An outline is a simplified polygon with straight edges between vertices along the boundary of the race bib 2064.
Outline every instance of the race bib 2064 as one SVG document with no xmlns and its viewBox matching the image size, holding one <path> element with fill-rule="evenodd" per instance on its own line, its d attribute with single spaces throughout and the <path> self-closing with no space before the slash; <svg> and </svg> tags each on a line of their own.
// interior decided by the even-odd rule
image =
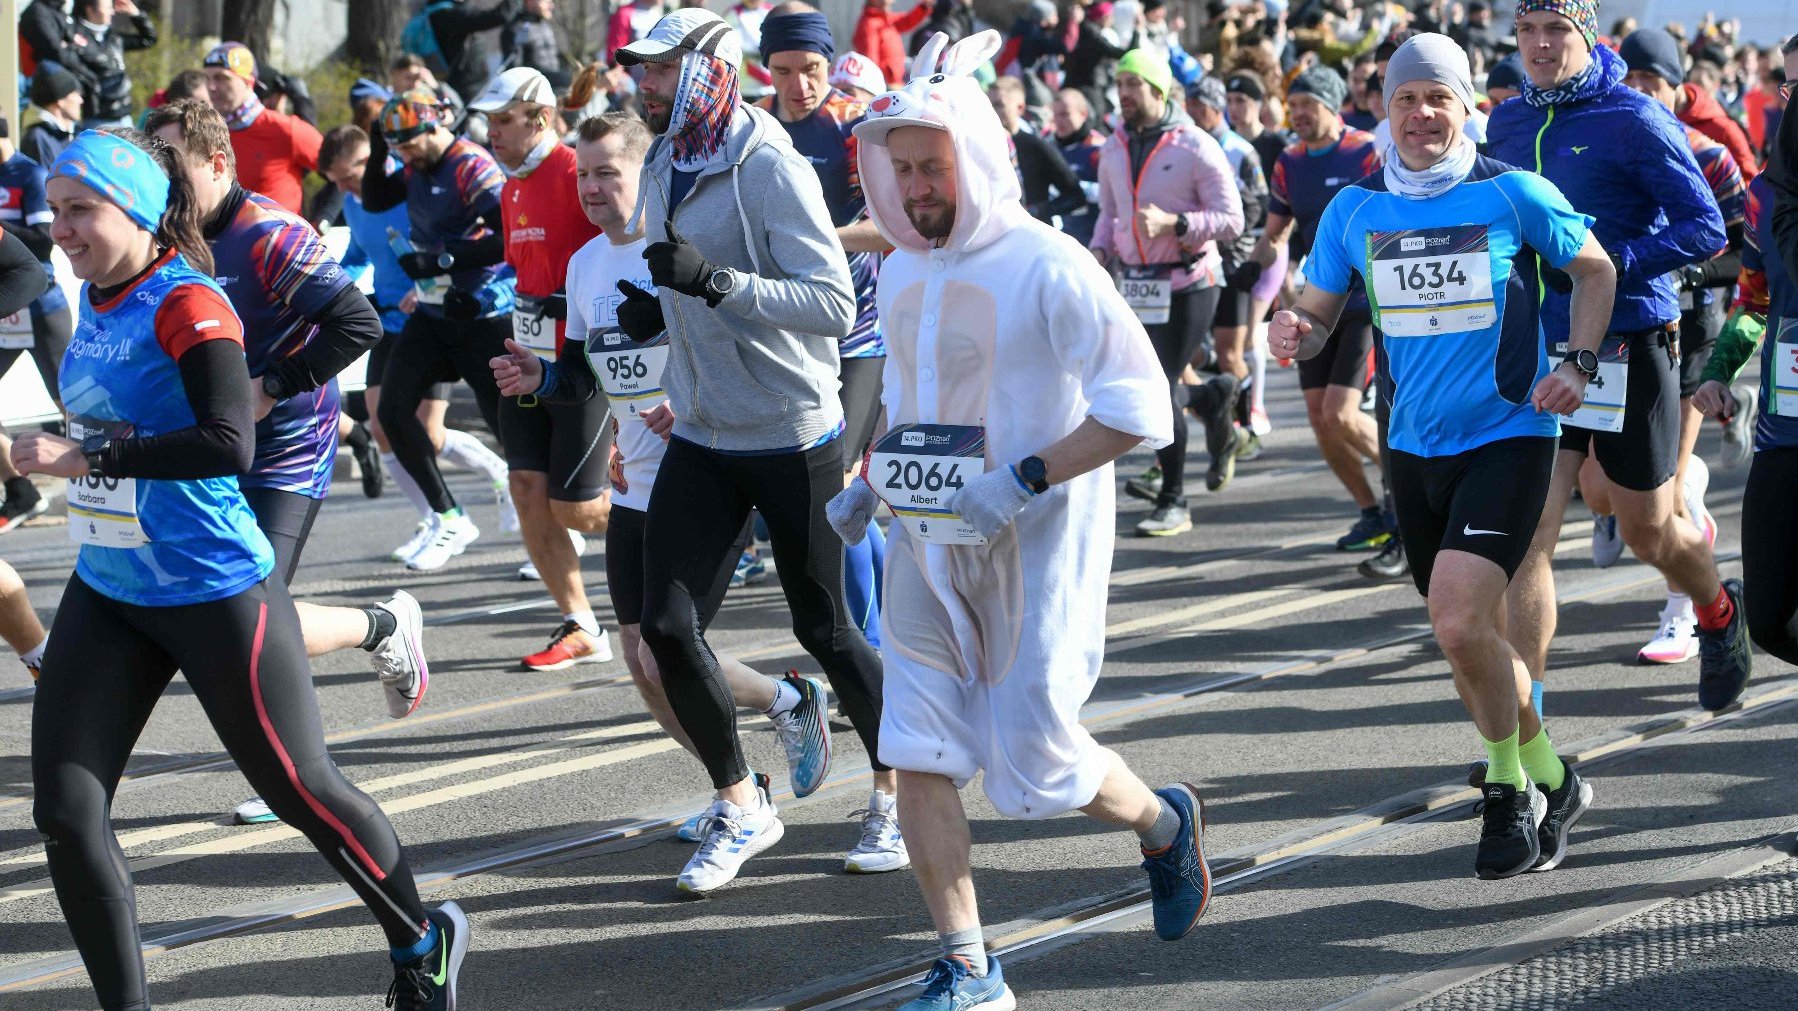
<svg viewBox="0 0 1798 1011">
<path fill-rule="evenodd" d="M 985 434 L 983 426 L 908 424 L 891 429 L 872 450 L 867 479 L 879 496 L 885 501 L 913 537 L 925 543 L 951 545 L 981 545 L 987 541 L 965 521 L 947 508 L 947 502 L 971 479 L 985 472 Z"/>
</svg>

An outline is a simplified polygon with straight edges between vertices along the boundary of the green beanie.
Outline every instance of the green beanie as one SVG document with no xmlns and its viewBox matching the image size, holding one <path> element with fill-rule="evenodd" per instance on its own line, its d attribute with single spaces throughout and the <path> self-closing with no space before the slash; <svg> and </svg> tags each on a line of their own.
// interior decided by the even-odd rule
<svg viewBox="0 0 1798 1011">
<path fill-rule="evenodd" d="M 1172 90 L 1173 78 L 1168 59 L 1154 50 L 1138 48 L 1127 52 L 1119 61 L 1116 68 L 1117 73 L 1131 73 L 1141 78 L 1165 97 Z"/>
</svg>

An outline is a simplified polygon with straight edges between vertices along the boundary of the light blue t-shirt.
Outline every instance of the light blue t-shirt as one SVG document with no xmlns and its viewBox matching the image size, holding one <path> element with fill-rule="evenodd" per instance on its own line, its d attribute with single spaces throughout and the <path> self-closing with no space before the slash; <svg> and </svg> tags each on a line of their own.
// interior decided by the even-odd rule
<svg viewBox="0 0 1798 1011">
<path fill-rule="evenodd" d="M 1389 443 L 1394 450 L 1426 457 L 1449 456 L 1509 437 L 1559 435 L 1558 417 L 1536 411 L 1528 401 L 1536 381 L 1552 369 L 1541 330 L 1539 260 L 1563 268 L 1583 246 L 1592 219 L 1575 211 L 1552 182 L 1512 166 L 1480 156 L 1466 180 L 1440 196 L 1420 201 L 1388 192 L 1379 171 L 1336 194 L 1321 219 L 1306 270 L 1308 281 L 1328 293 L 1347 293 L 1354 274 L 1360 273 L 1389 361 L 1391 416 Z"/>
</svg>

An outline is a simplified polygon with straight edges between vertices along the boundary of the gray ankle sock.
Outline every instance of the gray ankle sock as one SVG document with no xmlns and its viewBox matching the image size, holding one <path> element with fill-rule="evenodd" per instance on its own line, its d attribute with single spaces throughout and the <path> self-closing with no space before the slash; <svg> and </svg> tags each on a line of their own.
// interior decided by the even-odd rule
<svg viewBox="0 0 1798 1011">
<path fill-rule="evenodd" d="M 983 942 L 983 935 L 980 927 L 976 927 L 939 934 L 939 944 L 942 957 L 946 958 L 958 956 L 966 960 L 975 976 L 985 976 L 988 970 L 987 957 Z"/>
<path fill-rule="evenodd" d="M 1165 798 L 1158 798 L 1160 805 L 1160 812 L 1155 821 L 1148 830 L 1139 832 L 1141 847 L 1145 852 L 1155 852 L 1166 848 L 1174 842 L 1180 830 L 1180 816 Z"/>
</svg>

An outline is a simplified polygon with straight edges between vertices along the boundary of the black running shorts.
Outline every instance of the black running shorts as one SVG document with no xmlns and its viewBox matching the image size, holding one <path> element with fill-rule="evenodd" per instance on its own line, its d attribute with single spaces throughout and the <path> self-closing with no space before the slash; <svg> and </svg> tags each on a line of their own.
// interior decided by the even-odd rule
<svg viewBox="0 0 1798 1011">
<path fill-rule="evenodd" d="M 548 475 L 548 496 L 552 501 L 585 502 L 597 499 L 608 490 L 612 434 L 608 403 L 602 394 L 580 404 L 546 404 L 532 400 L 531 406 L 522 406 L 518 397 L 502 397 L 499 404 L 500 438 L 509 469 L 540 472 Z"/>
<path fill-rule="evenodd" d="M 1434 563 L 1440 550 L 1457 550 L 1477 555 L 1500 565 L 1509 580 L 1525 558 L 1546 500 L 1555 461 L 1557 440 L 1551 437 L 1516 437 L 1492 442 L 1452 456 L 1425 457 L 1389 450 L 1390 483 L 1399 527 L 1416 587 L 1427 598 Z"/>
<path fill-rule="evenodd" d="M 1678 343 L 1680 359 L 1680 397 L 1685 398 L 1692 397 L 1703 382 L 1702 377 L 1726 318 L 1723 290 L 1713 290 L 1714 297 L 1709 305 L 1682 311 Z"/>
<path fill-rule="evenodd" d="M 1350 387 L 1359 390 L 1367 389 L 1374 373 L 1373 355 L 1374 335 L 1370 312 L 1364 309 L 1345 311 L 1322 351 L 1316 357 L 1298 362 L 1299 382 L 1302 390 L 1319 389 L 1330 385 Z"/>
<path fill-rule="evenodd" d="M 1678 333 L 1658 328 L 1620 336 L 1628 339 L 1629 366 L 1623 428 L 1619 433 L 1599 432 L 1564 424 L 1560 448 L 1596 457 L 1605 475 L 1618 486 L 1635 491 L 1654 491 L 1676 474 L 1680 437 Z"/>
<path fill-rule="evenodd" d="M 616 505 L 612 508 L 606 534 L 605 560 L 608 588 L 615 616 L 620 626 L 641 624 L 644 581 L 644 533 L 647 515 L 642 511 Z M 750 541 L 747 526 L 739 546 L 729 554 L 712 585 L 697 602 L 701 631 L 707 628 L 721 607 L 741 552 Z"/>
<path fill-rule="evenodd" d="M 388 332 L 383 334 L 383 338 L 368 353 L 365 374 L 365 386 L 377 388 L 381 386 L 387 363 L 393 344 L 397 338 L 397 333 Z M 453 382 L 439 382 L 429 388 L 426 399 L 441 400 L 449 400 L 452 394 Z"/>
</svg>

